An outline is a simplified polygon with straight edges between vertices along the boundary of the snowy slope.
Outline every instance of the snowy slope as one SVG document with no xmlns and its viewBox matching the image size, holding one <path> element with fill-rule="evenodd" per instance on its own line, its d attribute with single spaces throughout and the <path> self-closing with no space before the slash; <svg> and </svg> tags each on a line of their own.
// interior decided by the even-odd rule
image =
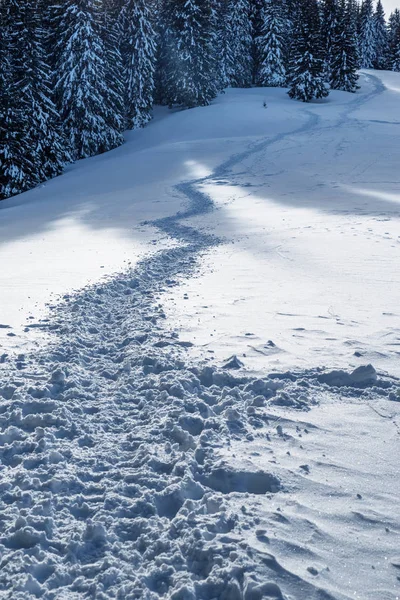
<svg viewBox="0 0 400 600">
<path fill-rule="evenodd" d="M 247 97 L 260 120 L 273 122 L 271 136 L 232 167 L 227 176 L 211 175 L 202 182 L 202 188 L 219 209 L 207 218 L 190 223 L 204 226 L 228 241 L 205 260 L 205 276 L 174 291 L 167 316 L 174 317 L 181 331 L 190 332 L 200 350 L 205 349 L 220 360 L 232 353 L 246 354 L 246 364 L 257 369 L 324 366 L 356 367 L 366 361 L 399 376 L 400 313 L 398 308 L 400 276 L 396 265 L 400 264 L 400 203 L 398 166 L 400 162 L 400 131 L 399 94 L 395 86 L 399 78 L 395 72 L 363 75 L 361 92 L 355 96 L 339 92 L 332 94 L 329 102 L 304 106 L 286 101 L 282 90 L 252 90 Z M 237 102 L 237 93 L 232 92 L 226 101 Z M 264 96 L 268 105 L 267 111 L 261 107 Z M 288 121 L 292 129 L 285 133 Z M 274 128 L 284 132 L 274 135 Z"/>
<path fill-rule="evenodd" d="M 231 90 L 211 107 L 172 114 L 161 112 L 148 129 L 132 134 L 125 147 L 75 166 L 64 176 L 0 206 L 1 237 L 0 258 L 11 262 L 3 276 L 1 304 L 3 329 L 0 356 L 0 598 L 230 600 L 268 598 L 278 600 L 399 600 L 400 537 L 399 482 L 400 397 L 396 348 L 399 328 L 396 300 L 398 285 L 398 92 L 394 74 L 365 72 L 358 95 L 333 94 L 328 102 L 304 106 L 288 100 L 283 90 Z M 24 349 L 35 330 L 47 332 L 33 353 Z M 66 296 L 47 313 L 45 305 L 53 293 Z M 21 332 L 26 317 L 34 310 L 31 332 Z M 70 291 L 90 281 L 94 284 L 74 294 Z M 22 261 L 31 252 L 35 270 Z M 391 374 L 377 373 L 368 361 Z M 241 359 L 223 363 L 234 352 Z"/>
</svg>

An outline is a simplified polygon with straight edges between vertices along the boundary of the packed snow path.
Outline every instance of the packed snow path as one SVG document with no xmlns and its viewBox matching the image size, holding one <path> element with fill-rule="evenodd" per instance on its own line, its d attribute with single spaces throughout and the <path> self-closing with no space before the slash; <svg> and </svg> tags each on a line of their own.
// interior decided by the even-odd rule
<svg viewBox="0 0 400 600">
<path fill-rule="evenodd" d="M 3 598 L 120 598 L 193 600 L 232 599 L 338 600 L 348 598 L 392 600 L 398 597 L 399 482 L 397 477 L 400 418 L 398 381 L 379 375 L 369 366 L 351 373 L 313 369 L 251 376 L 234 359 L 219 367 L 190 359 L 193 341 L 179 336 L 165 317 L 164 299 L 198 271 L 199 259 L 212 248 L 222 246 L 222 239 L 190 224 L 190 219 L 203 219 L 214 205 L 205 187 L 217 178 L 229 178 L 232 169 L 286 139 L 321 129 L 324 121 L 310 111 L 305 121 L 294 129 L 257 141 L 227 160 L 211 174 L 178 184 L 176 190 L 186 198 L 187 210 L 155 221 L 156 226 L 178 242 L 178 246 L 148 255 L 134 269 L 65 298 L 52 312 L 48 322 L 36 323 L 51 332 L 50 342 L 34 354 L 1 355 L 0 449 L 1 453 L 0 593 Z M 375 82 L 372 90 L 353 99 L 340 116 L 344 125 L 351 112 L 382 93 L 380 82 Z"/>
</svg>

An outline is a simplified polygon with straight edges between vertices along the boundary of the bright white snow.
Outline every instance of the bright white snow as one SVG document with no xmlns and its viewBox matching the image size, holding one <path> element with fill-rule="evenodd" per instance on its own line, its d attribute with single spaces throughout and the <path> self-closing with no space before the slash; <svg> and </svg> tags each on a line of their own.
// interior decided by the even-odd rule
<svg viewBox="0 0 400 600">
<path fill-rule="evenodd" d="M 304 106 L 286 99 L 282 90 L 251 90 L 246 96 L 249 112 L 272 124 L 270 142 L 235 165 L 228 177 L 208 176 L 201 187 L 212 199 L 219 210 L 190 223 L 203 227 L 228 241 L 205 259 L 205 275 L 199 279 L 192 279 L 173 291 L 168 316 L 174 317 L 181 331 L 190 333 L 196 341 L 196 353 L 207 351 L 220 360 L 232 353 L 246 354 L 246 364 L 257 369 L 323 366 L 352 367 L 368 362 L 393 374 L 400 375 L 400 318 L 399 301 L 400 279 L 400 194 L 398 168 L 400 161 L 400 95 L 393 88 L 400 79 L 395 73 L 364 74 L 361 80 L 363 91 L 355 96 L 340 92 L 332 93 L 328 102 Z M 231 91 L 225 102 L 236 103 L 241 93 Z M 267 111 L 262 106 L 263 97 L 267 102 Z M 286 134 L 288 121 L 292 127 Z M 274 135 L 277 130 L 285 133 Z"/>
<path fill-rule="evenodd" d="M 172 113 L 161 112 L 148 129 L 130 134 L 127 144 L 112 153 L 76 164 L 67 174 L 37 189 L 0 205 L 1 322 L 0 374 L 0 592 L 1 598 L 192 600 L 346 600 L 397 600 L 400 596 L 400 482 L 399 473 L 400 407 L 399 366 L 400 330 L 398 306 L 399 210 L 399 74 L 364 72 L 358 94 L 333 93 L 328 101 L 305 106 L 289 100 L 283 90 L 230 90 L 209 108 Z M 38 338 L 35 352 L 28 351 L 33 332 L 45 330 L 47 339 Z"/>
</svg>

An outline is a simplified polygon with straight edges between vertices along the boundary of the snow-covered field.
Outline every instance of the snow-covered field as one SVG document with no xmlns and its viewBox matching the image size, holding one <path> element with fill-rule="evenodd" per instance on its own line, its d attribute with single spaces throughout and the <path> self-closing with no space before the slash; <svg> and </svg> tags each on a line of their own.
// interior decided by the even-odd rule
<svg viewBox="0 0 400 600">
<path fill-rule="evenodd" d="M 327 101 L 305 105 L 291 101 L 280 89 L 230 90 L 210 107 L 172 113 L 160 109 L 150 127 L 130 134 L 124 147 L 71 167 L 66 175 L 0 205 L 0 490 L 0 598 L 230 600 L 268 598 L 290 600 L 394 600 L 400 598 L 400 313 L 399 309 L 400 207 L 400 77 L 397 73 L 362 72 L 358 94 L 332 93 Z"/>
</svg>

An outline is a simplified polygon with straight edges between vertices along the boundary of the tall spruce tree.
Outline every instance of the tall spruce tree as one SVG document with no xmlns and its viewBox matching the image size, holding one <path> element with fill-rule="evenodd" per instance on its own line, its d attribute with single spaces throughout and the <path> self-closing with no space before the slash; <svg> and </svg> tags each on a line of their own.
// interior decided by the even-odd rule
<svg viewBox="0 0 400 600">
<path fill-rule="evenodd" d="M 390 16 L 389 20 L 388 35 L 388 50 L 387 69 L 395 71 L 400 71 L 400 9 L 395 9 Z"/>
<path fill-rule="evenodd" d="M 229 0 L 227 22 L 227 71 L 229 82 L 232 87 L 248 87 L 252 84 L 253 72 L 253 49 L 251 16 L 249 0 Z"/>
<path fill-rule="evenodd" d="M 107 86 L 106 51 L 102 37 L 98 7 L 96 0 L 64 0 L 63 4 L 56 7 L 55 25 L 57 29 L 56 95 L 58 107 L 62 121 L 64 134 L 68 141 L 74 159 L 89 157 L 116 147 L 123 142 L 122 127 L 114 91 Z"/>
<path fill-rule="evenodd" d="M 358 88 L 357 83 L 358 79 L 357 68 L 358 59 L 357 54 L 357 38 L 354 19 L 352 18 L 351 9 L 347 4 L 345 0 L 341 0 L 337 13 L 337 21 L 332 44 L 332 55 L 330 79 L 330 88 L 350 92 L 356 92 Z"/>
<path fill-rule="evenodd" d="M 324 55 L 321 38 L 319 11 L 317 0 L 299 0 L 294 30 L 289 71 L 290 88 L 288 93 L 291 98 L 306 102 L 328 96 L 329 90 L 325 81 Z"/>
<path fill-rule="evenodd" d="M 22 98 L 23 84 L 24 57 L 21 51 L 20 42 L 22 38 L 26 36 L 23 15 L 24 2 L 20 0 L 9 0 L 9 2 L 0 4 L 1 25 L 0 30 L 0 56 L 1 60 L 0 79 L 1 84 L 0 97 L 0 199 L 4 199 L 27 190 L 38 182 L 30 155 L 29 132 L 29 121 Z"/>
<path fill-rule="evenodd" d="M 4 84 L 2 119 L 2 196 L 8 196 L 20 192 L 61 173 L 68 157 L 65 147 L 65 143 L 60 134 L 58 116 L 51 99 L 50 82 L 50 72 L 44 50 L 44 33 L 40 19 L 40 4 L 29 1 L 10 0 L 8 4 L 1 7 L 3 28 L 2 33 L 4 44 L 3 50 L 5 55 Z"/>
<path fill-rule="evenodd" d="M 359 68 L 360 64 L 359 38 L 360 22 L 360 16 L 361 8 L 358 0 L 347 0 L 347 10 L 351 24 L 351 26 L 356 35 L 357 65 Z"/>
<path fill-rule="evenodd" d="M 164 11 L 165 25 L 162 44 L 163 48 L 161 82 L 163 98 L 164 102 L 171 106 L 178 105 L 190 108 L 209 104 L 212 99 L 216 96 L 219 90 L 216 68 L 216 56 L 215 52 L 216 42 L 215 21 L 213 13 L 212 0 L 165 0 Z"/>
<path fill-rule="evenodd" d="M 372 0 L 363 0 L 360 16 L 359 46 L 360 62 L 361 68 L 373 68 L 376 56 L 375 35 L 375 29 L 373 9 L 373 5 Z"/>
<path fill-rule="evenodd" d="M 25 59 L 25 70 L 24 100 L 30 120 L 30 135 L 32 147 L 35 151 L 35 171 L 39 180 L 43 181 L 60 174 L 64 166 L 70 159 L 66 141 L 61 134 L 60 119 L 52 100 L 51 79 L 51 73 L 45 51 L 46 35 L 41 22 L 40 2 L 26 3 L 24 11 L 25 21 L 25 29 L 28 35 L 25 45 L 24 53 Z"/>
<path fill-rule="evenodd" d="M 166 98 L 163 88 L 166 62 L 168 58 L 168 51 L 166 46 L 167 42 L 167 35 L 168 11 L 169 7 L 165 5 L 165 0 L 153 0 L 152 4 L 153 26 L 155 31 L 156 49 L 156 66 L 154 79 L 155 83 L 154 96 L 154 100 L 155 104 L 167 104 Z"/>
<path fill-rule="evenodd" d="M 379 69 L 383 69 L 387 66 L 388 52 L 388 43 L 387 28 L 383 6 L 381 0 L 378 1 L 374 15 L 375 48 L 375 53 L 374 68 Z"/>
<path fill-rule="evenodd" d="M 119 16 L 121 12 L 122 0 L 101 0 L 98 5 L 98 16 L 100 23 L 100 34 L 103 42 L 105 63 L 104 70 L 107 88 L 110 92 L 109 99 L 109 110 L 113 112 L 109 117 L 116 130 L 121 131 L 124 129 L 124 92 L 125 88 L 123 62 L 121 52 L 122 35 L 120 24 Z"/>
<path fill-rule="evenodd" d="M 152 25 L 150 9 L 147 0 L 128 0 L 124 5 L 120 14 L 122 37 L 122 52 L 124 68 L 124 86 L 125 90 L 124 97 L 126 128 L 132 129 L 144 126 L 150 121 L 153 106 L 155 82 L 155 73 L 157 57 L 156 38 L 156 33 Z"/>
<path fill-rule="evenodd" d="M 333 45 L 338 26 L 337 22 L 338 16 L 338 0 L 322 0 L 321 13 L 321 36 L 324 49 L 324 56 L 327 79 L 329 82 L 331 74 L 331 65 L 333 57 Z"/>
<path fill-rule="evenodd" d="M 286 42 L 287 20 L 284 15 L 284 9 L 280 1 L 271 2 L 270 0 L 264 0 L 264 4 L 261 12 L 261 26 L 260 35 L 257 42 L 259 53 L 259 70 L 257 78 L 257 83 L 262 86 L 271 86 L 278 87 L 285 86 L 287 81 L 285 47 Z"/>
<path fill-rule="evenodd" d="M 265 3 L 271 0 L 250 0 L 250 14 L 252 37 L 253 41 L 252 48 L 253 83 L 258 83 L 262 59 L 261 49 L 259 43 L 259 41 L 262 36 L 263 21 L 264 21 L 263 15 Z"/>
<path fill-rule="evenodd" d="M 230 85 L 228 70 L 229 44 L 229 28 L 228 24 L 229 4 L 229 0 L 215 0 L 215 22 L 216 40 L 215 45 L 217 81 L 220 92 Z"/>
</svg>

